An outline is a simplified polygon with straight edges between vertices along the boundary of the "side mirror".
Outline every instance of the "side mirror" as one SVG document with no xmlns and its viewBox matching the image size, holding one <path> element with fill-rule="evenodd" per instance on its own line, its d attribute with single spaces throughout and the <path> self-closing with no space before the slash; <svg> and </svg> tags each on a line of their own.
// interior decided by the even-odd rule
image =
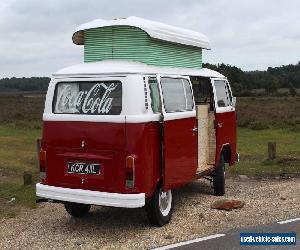
<svg viewBox="0 0 300 250">
<path fill-rule="evenodd" d="M 232 97 L 232 106 L 235 107 L 236 105 L 236 97 Z"/>
</svg>

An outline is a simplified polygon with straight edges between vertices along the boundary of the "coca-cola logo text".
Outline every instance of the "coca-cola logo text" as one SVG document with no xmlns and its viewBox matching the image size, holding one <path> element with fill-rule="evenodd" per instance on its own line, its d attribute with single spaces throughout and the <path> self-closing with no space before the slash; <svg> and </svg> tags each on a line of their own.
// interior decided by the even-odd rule
<svg viewBox="0 0 300 250">
<path fill-rule="evenodd" d="M 71 84 L 65 83 L 58 87 L 57 95 L 57 99 L 55 109 L 56 113 L 72 113 L 95 114 L 108 114 L 112 107 L 113 98 L 111 96 L 112 92 L 117 89 L 118 83 L 96 83 L 88 90 L 83 91 L 79 91 L 79 84 Z"/>
</svg>

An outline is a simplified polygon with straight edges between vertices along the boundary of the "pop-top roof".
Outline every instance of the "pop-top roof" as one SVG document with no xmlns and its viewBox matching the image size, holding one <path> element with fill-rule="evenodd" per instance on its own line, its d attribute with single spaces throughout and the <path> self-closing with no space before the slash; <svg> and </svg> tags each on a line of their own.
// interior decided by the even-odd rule
<svg viewBox="0 0 300 250">
<path fill-rule="evenodd" d="M 199 47 L 205 49 L 210 49 L 210 45 L 208 39 L 204 34 L 186 29 L 180 28 L 162 23 L 148 20 L 140 18 L 134 16 L 130 16 L 130 17 L 111 20 L 107 20 L 97 19 L 93 21 L 83 24 L 76 29 L 73 35 L 72 39 L 75 44 L 80 45 L 84 45 L 84 31 L 89 29 L 105 27 L 114 26 L 128 26 L 135 27 L 141 29 L 147 33 L 150 37 L 161 40 L 181 44 L 191 46 Z"/>
</svg>

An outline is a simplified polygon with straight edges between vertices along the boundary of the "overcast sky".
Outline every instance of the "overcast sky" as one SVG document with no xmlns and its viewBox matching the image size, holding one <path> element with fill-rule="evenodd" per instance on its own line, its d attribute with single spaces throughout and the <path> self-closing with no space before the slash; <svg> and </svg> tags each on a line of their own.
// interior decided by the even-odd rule
<svg viewBox="0 0 300 250">
<path fill-rule="evenodd" d="M 15 76 L 49 76 L 54 72 L 63 67 L 83 62 L 83 47 L 74 45 L 71 39 L 74 29 L 81 24 L 96 19 L 111 19 L 117 17 L 124 17 L 132 15 L 186 28 L 201 32 L 210 38 L 212 50 L 203 50 L 203 62 L 218 63 L 222 62 L 240 67 L 245 70 L 263 70 L 270 66 L 278 66 L 297 63 L 300 59 L 300 0 L 294 0 L 209 0 L 112 0 L 108 1 L 96 0 L 0 0 L 0 78 Z"/>
</svg>

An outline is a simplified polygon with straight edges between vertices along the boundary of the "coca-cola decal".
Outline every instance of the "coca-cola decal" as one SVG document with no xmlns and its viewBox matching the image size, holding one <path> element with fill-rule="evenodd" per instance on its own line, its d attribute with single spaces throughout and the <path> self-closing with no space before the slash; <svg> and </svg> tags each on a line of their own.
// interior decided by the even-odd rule
<svg viewBox="0 0 300 250">
<path fill-rule="evenodd" d="M 121 111 L 121 101 L 122 97 L 121 88 L 121 82 L 88 82 L 66 83 L 64 82 L 57 85 L 56 95 L 56 99 L 54 113 L 83 114 L 91 114 L 100 115 L 119 114 Z"/>
</svg>

